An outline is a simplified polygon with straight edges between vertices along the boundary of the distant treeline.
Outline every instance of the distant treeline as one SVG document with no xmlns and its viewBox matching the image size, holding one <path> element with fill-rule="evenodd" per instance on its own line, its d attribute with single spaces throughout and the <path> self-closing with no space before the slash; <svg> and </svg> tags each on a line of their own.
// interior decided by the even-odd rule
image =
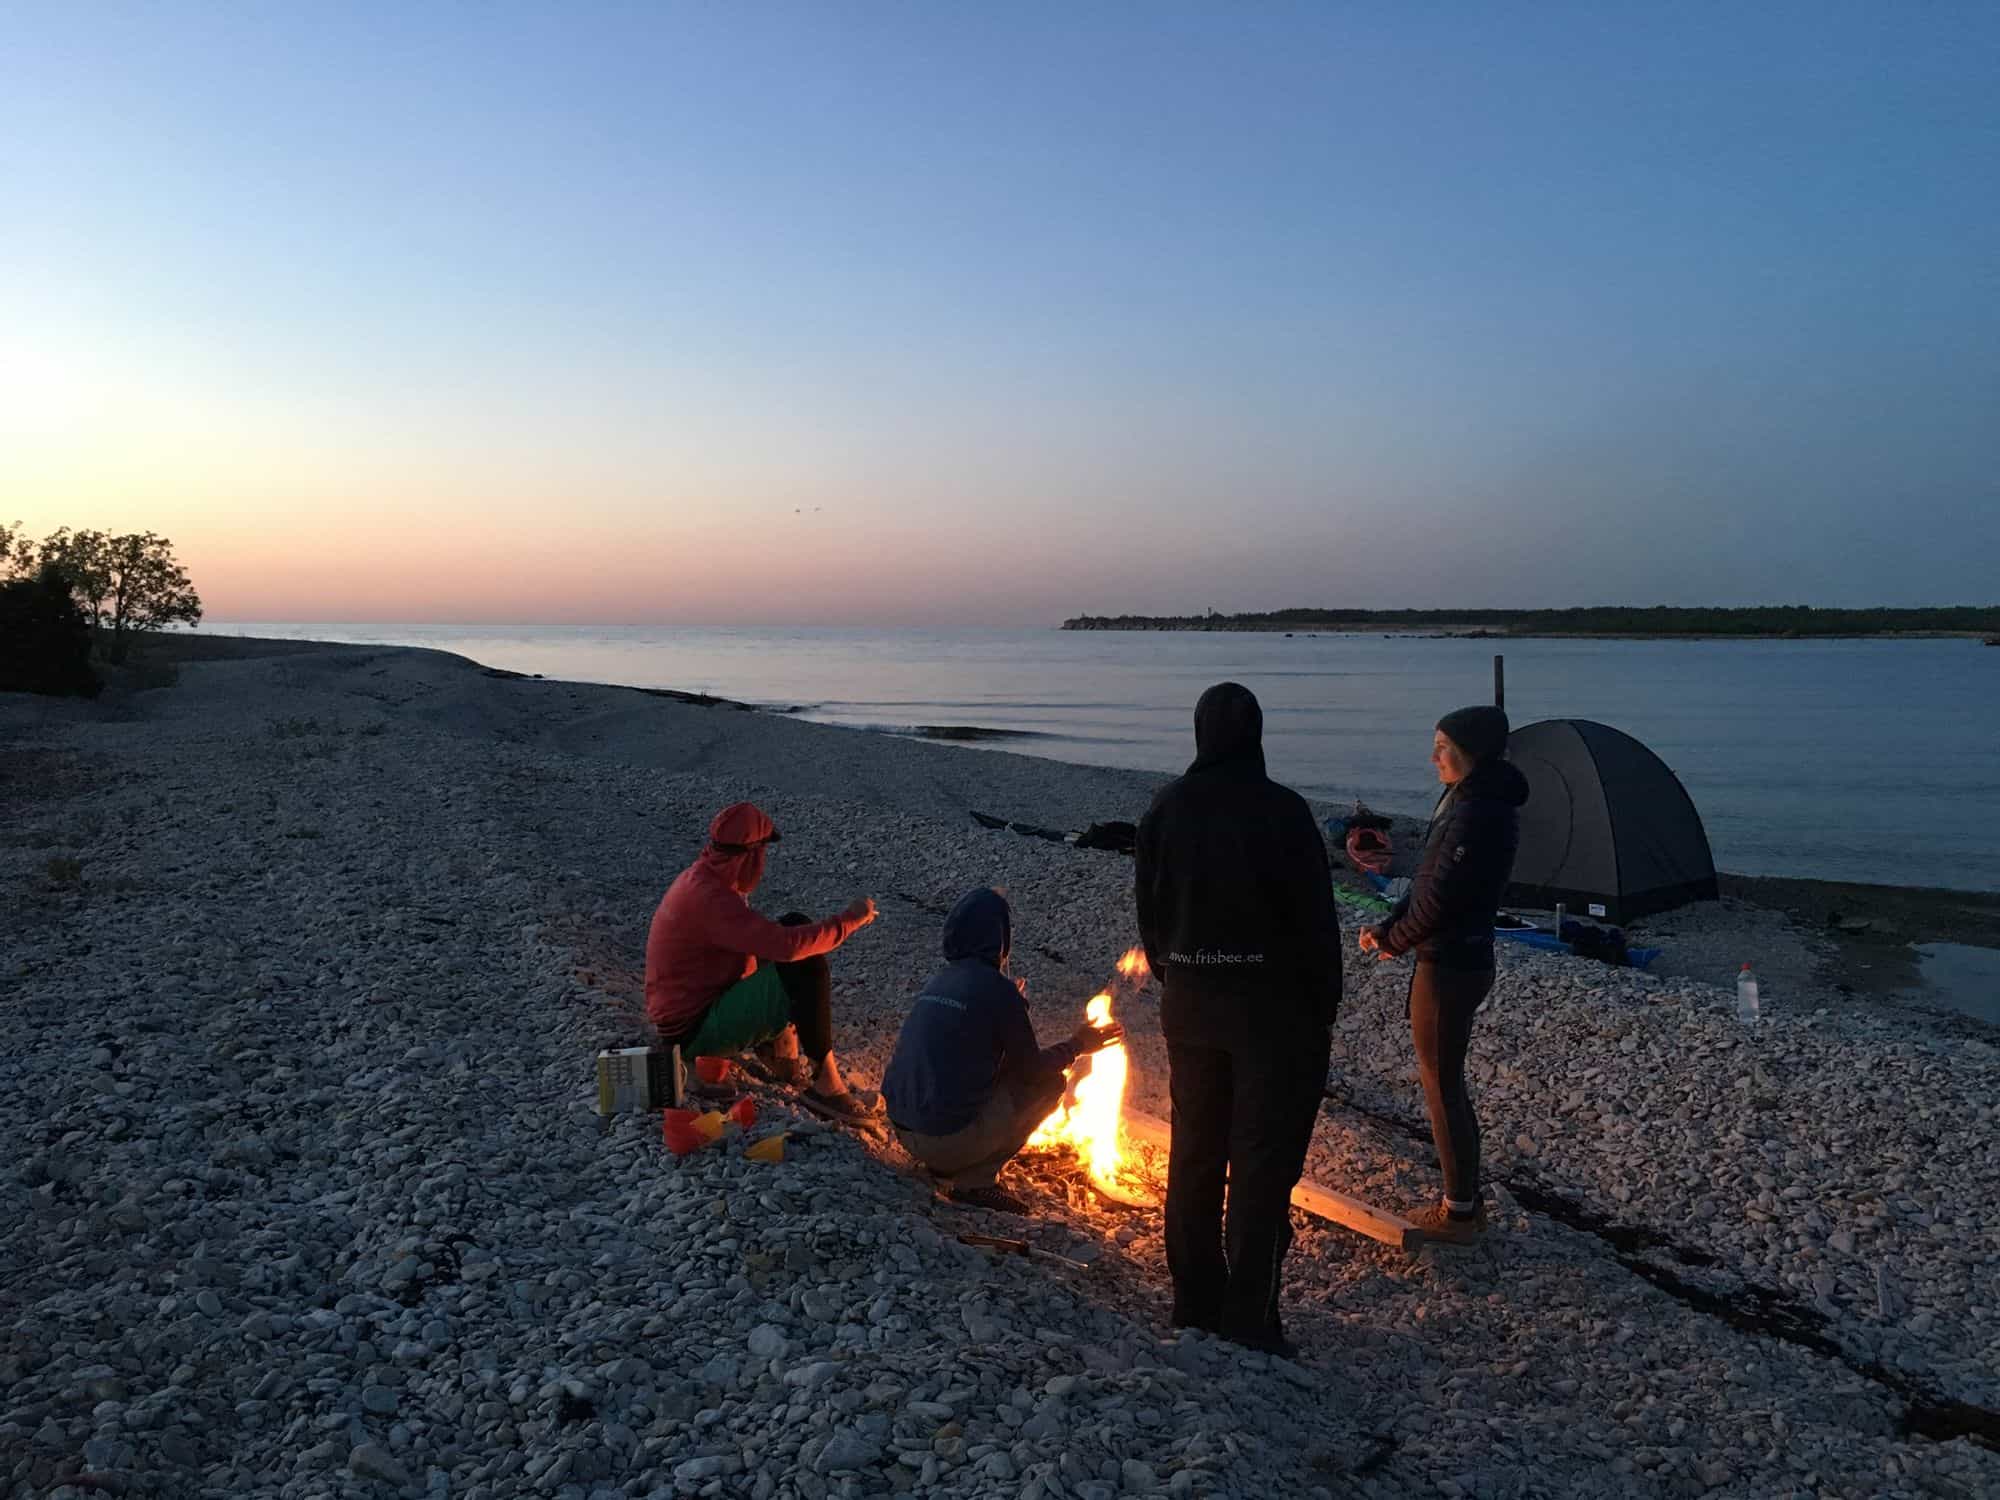
<svg viewBox="0 0 2000 1500">
<path fill-rule="evenodd" d="M 1848 609 L 1770 606 L 1745 608 L 1598 607 L 1539 610 L 1384 610 L 1295 608 L 1262 613 L 1173 617 L 1123 616 L 1081 616 L 1064 621 L 1064 630 L 1354 631 L 1395 629 L 1522 636 L 1840 637 L 1917 633 L 2000 635 L 2000 606 Z"/>
</svg>

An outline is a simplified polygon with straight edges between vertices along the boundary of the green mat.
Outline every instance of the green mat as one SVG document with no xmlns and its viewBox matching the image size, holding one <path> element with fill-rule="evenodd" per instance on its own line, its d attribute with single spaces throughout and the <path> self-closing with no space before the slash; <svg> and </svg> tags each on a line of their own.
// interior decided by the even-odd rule
<svg viewBox="0 0 2000 1500">
<path fill-rule="evenodd" d="M 1374 912 L 1386 912 L 1392 909 L 1393 903 L 1381 896 L 1369 893 L 1358 892 L 1342 886 L 1334 886 L 1334 894 L 1337 901 L 1347 905 Z"/>
</svg>

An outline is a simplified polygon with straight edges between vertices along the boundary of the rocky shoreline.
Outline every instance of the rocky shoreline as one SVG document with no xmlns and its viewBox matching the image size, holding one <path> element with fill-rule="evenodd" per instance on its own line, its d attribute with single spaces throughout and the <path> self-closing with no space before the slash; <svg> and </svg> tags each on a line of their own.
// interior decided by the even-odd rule
<svg viewBox="0 0 2000 1500">
<path fill-rule="evenodd" d="M 89 706 L 0 699 L 0 937 L 0 1118 L 19 1148 L 0 1184 L 0 1483 L 10 1495 L 366 1496 L 1217 1495 L 1976 1495 L 2000 1491 L 2000 1169 L 1990 1149 L 2000 1050 L 1957 1027 L 1846 1003 L 1820 980 L 1825 934 L 1741 903 L 1674 916 L 1682 965 L 1651 976 L 1524 950 L 1508 953 L 1473 1063 L 1497 1211 L 1489 1248 L 1413 1258 L 1302 1219 L 1285 1315 L 1305 1354 L 1298 1366 L 1167 1333 L 1158 1215 L 1100 1202 L 1054 1157 L 1023 1164 L 1030 1223 L 941 1206 L 898 1156 L 761 1101 L 791 1132 L 783 1164 L 755 1164 L 730 1140 L 678 1163 L 661 1151 L 657 1120 L 591 1114 L 591 1054 L 638 1038 L 639 949 L 653 904 L 720 802 L 754 796 L 787 832 L 765 899 L 826 911 L 865 889 L 884 915 L 836 959 L 836 1022 L 853 1071 L 872 1082 L 937 945 L 940 911 L 968 884 L 1000 883 L 1015 904 L 1038 1025 L 1068 1024 L 1131 938 L 1128 860 L 979 827 L 970 808 L 1066 827 L 1139 812 L 1155 778 L 872 735 L 593 687 L 490 676 L 456 657 L 393 647 L 256 653 L 254 645 L 187 662 L 178 685 Z M 1354 964 L 1310 1174 L 1385 1205 L 1416 1206 L 1438 1190 L 1402 1021 L 1403 968 Z M 1776 956 L 1763 1024 L 1747 1031 L 1707 972 L 1750 935 Z M 1128 1003 L 1136 1106 L 1167 1114 L 1156 1011 L 1145 994 Z M 989 1253 L 959 1234 L 1016 1234 L 1076 1265 Z"/>
</svg>

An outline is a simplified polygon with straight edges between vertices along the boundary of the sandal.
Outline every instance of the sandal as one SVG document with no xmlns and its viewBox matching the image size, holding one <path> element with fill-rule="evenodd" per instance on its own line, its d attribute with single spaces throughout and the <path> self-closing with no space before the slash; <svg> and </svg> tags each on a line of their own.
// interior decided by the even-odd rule
<svg viewBox="0 0 2000 1500">
<path fill-rule="evenodd" d="M 777 1056 L 760 1047 L 740 1055 L 738 1062 L 744 1071 L 769 1083 L 783 1088 L 804 1091 L 811 1079 L 811 1068 L 802 1055 L 795 1054 L 789 1058 Z"/>
<path fill-rule="evenodd" d="M 874 1127 L 878 1124 L 876 1114 L 851 1092 L 845 1091 L 835 1094 L 822 1094 L 809 1088 L 799 1093 L 799 1101 L 812 1111 L 838 1123 L 859 1127 Z"/>
</svg>

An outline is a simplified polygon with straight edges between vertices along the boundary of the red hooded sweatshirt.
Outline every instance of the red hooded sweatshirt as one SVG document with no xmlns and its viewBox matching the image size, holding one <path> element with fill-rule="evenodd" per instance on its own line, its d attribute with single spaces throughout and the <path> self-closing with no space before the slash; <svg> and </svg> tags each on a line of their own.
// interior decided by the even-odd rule
<svg viewBox="0 0 2000 1500">
<path fill-rule="evenodd" d="M 769 920 L 750 908 L 747 899 L 762 873 L 765 844 L 777 836 L 773 823 L 761 810 L 746 801 L 722 810 L 710 825 L 709 842 L 695 862 L 674 880 L 652 918 L 646 952 L 647 1015 L 665 1038 L 678 1039 L 692 1030 L 705 1010 L 731 985 L 755 972 L 759 960 L 790 962 L 829 952 L 840 945 L 860 924 L 839 918 L 791 927 Z"/>
</svg>

